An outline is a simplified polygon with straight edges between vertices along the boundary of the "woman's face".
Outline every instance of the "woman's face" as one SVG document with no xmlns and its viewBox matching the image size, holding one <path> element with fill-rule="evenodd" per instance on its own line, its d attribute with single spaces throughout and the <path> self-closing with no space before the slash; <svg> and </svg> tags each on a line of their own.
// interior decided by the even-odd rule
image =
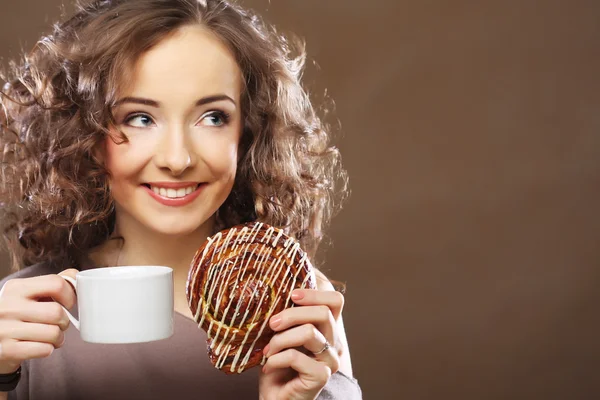
<svg viewBox="0 0 600 400">
<path fill-rule="evenodd" d="M 105 163 L 111 173 L 110 186 L 116 206 L 118 228 L 138 227 L 169 235 L 187 234 L 195 231 L 211 218 L 230 193 L 235 177 L 242 123 L 240 106 L 241 72 L 231 53 L 213 34 L 198 25 L 183 28 L 159 43 L 140 58 L 136 63 L 132 80 L 120 97 L 113 111 L 118 128 L 128 137 L 128 142 L 118 144 L 108 139 L 105 148 Z"/>
</svg>

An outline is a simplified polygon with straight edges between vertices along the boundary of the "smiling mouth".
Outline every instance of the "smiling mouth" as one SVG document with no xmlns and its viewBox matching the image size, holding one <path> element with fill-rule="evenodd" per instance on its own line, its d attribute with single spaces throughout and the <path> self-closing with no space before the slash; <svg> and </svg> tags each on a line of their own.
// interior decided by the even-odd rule
<svg viewBox="0 0 600 400">
<path fill-rule="evenodd" d="M 158 195 L 166 198 L 173 199 L 182 198 L 192 193 L 198 189 L 202 184 L 202 183 L 195 184 L 180 188 L 168 188 L 157 186 L 151 185 L 145 183 L 141 185 L 149 189 Z"/>
</svg>

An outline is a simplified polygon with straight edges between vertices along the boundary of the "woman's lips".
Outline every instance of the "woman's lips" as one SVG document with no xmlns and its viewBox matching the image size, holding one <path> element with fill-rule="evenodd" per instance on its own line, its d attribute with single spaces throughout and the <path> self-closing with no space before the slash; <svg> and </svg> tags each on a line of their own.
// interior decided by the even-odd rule
<svg viewBox="0 0 600 400">
<path fill-rule="evenodd" d="M 195 184 L 196 188 L 192 192 L 180 197 L 170 197 L 164 196 L 152 190 L 151 187 L 159 187 L 166 190 L 176 190 L 191 186 L 189 183 L 184 184 L 180 183 L 172 183 L 167 185 L 163 184 L 159 185 L 147 184 L 142 185 L 142 187 L 150 196 L 163 205 L 175 207 L 179 206 L 183 206 L 188 204 L 198 197 L 206 185 L 206 183 Z"/>
</svg>

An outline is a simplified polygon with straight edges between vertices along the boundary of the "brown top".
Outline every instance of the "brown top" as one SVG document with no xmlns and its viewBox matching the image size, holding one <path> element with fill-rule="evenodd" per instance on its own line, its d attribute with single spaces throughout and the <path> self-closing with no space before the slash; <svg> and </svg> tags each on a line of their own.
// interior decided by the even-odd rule
<svg viewBox="0 0 600 400">
<path fill-rule="evenodd" d="M 88 400 L 103 399 L 162 399 L 204 398 L 209 399 L 258 399 L 258 368 L 253 368 L 239 375 L 227 375 L 215 369 L 208 359 L 206 348 L 206 333 L 197 327 L 197 323 L 175 312 L 174 321 L 174 334 L 168 339 L 148 343 L 126 344 L 90 344 L 82 341 L 77 330 L 71 324 L 66 333 L 64 346 L 54 351 L 52 355 L 44 359 L 35 359 L 24 362 L 21 381 L 16 389 L 9 393 L 9 399 L 54 400 L 84 399 Z M 363 399 L 357 381 L 338 372 L 334 374 L 318 398 L 348 400 Z M 48 264 L 38 264 L 15 273 L 0 282 L 1 288 L 8 279 L 29 277 L 60 272 Z"/>
</svg>

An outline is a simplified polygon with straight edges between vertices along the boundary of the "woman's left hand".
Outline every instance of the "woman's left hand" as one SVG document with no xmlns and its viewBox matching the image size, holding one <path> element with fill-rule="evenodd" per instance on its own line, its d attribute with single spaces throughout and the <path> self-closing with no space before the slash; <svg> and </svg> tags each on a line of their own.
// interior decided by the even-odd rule
<svg viewBox="0 0 600 400">
<path fill-rule="evenodd" d="M 292 299 L 297 307 L 289 308 L 270 318 L 270 326 L 276 333 L 264 350 L 267 360 L 259 377 L 259 399 L 264 400 L 314 400 L 329 380 L 330 376 L 340 368 L 340 356 L 343 345 L 337 328 L 344 302 L 343 294 L 335 291 L 326 290 L 296 289 L 292 294 Z"/>
</svg>

